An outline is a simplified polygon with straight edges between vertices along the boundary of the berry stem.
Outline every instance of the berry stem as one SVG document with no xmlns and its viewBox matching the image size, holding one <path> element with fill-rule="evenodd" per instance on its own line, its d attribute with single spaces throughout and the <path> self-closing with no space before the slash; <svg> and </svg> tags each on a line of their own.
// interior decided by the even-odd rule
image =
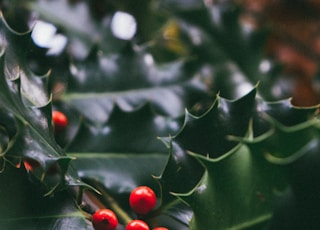
<svg viewBox="0 0 320 230">
<path fill-rule="evenodd" d="M 110 207 L 116 214 L 119 219 L 126 225 L 131 221 L 132 221 L 132 219 L 119 205 L 111 195 L 107 192 L 105 188 L 97 184 L 94 187 L 101 192 L 103 198 Z"/>
<path fill-rule="evenodd" d="M 92 219 L 92 215 L 89 213 L 83 210 L 81 210 L 82 215 L 83 213 L 84 218 L 91 221 Z"/>
<path fill-rule="evenodd" d="M 79 190 L 76 195 L 76 201 L 78 205 L 81 205 L 82 204 L 83 196 L 83 188 L 80 187 Z"/>
</svg>

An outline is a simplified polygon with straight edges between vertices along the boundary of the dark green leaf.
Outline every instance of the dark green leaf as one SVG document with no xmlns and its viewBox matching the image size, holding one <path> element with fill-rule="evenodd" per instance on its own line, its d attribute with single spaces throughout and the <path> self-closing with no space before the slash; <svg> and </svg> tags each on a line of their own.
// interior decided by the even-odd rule
<svg viewBox="0 0 320 230">
<path fill-rule="evenodd" d="M 152 187 L 156 192 L 161 203 L 160 212 L 155 211 L 152 215 L 157 222 L 161 220 L 164 215 L 170 215 L 166 219 L 172 219 L 167 224 L 170 222 L 173 229 L 178 229 L 186 226 L 187 219 L 176 218 L 175 212 L 170 210 L 176 206 L 176 198 L 170 196 L 161 189 L 154 177 L 160 175 L 168 159 L 167 150 L 164 144 L 156 138 L 159 136 L 166 136 L 177 132 L 182 122 L 156 114 L 151 110 L 150 103 L 134 111 L 126 112 L 117 107 L 111 113 L 107 123 L 103 126 L 95 126 L 88 124 L 83 124 L 80 128 L 72 143 L 66 147 L 68 156 L 77 158 L 72 162 L 81 178 L 88 183 L 101 191 L 105 191 L 111 196 L 134 218 L 135 214 L 130 209 L 128 201 L 131 190 L 140 185 L 146 185 Z M 96 196 L 108 207 L 111 203 L 103 196 Z M 185 210 L 190 213 L 190 209 Z"/>
<path fill-rule="evenodd" d="M 7 164 L 5 171 L 0 174 L 0 182 L 1 186 L 0 195 L 2 199 L 2 204 L 0 210 L 1 219 L 0 219 L 1 229 L 5 230 L 16 229 L 68 229 L 93 229 L 90 222 L 86 221 L 84 217 L 70 195 L 65 191 L 56 193 L 54 196 L 46 197 L 43 196 L 43 191 L 37 186 L 29 181 L 27 173 L 23 168 L 17 169 Z"/>
<path fill-rule="evenodd" d="M 159 65 L 154 63 L 152 55 L 141 50 L 134 50 L 130 47 L 129 49 L 117 54 L 109 55 L 99 55 L 94 51 L 84 62 L 75 62 L 72 68 L 74 74 L 70 81 L 67 93 L 63 95 L 62 100 L 75 108 L 93 123 L 105 123 L 116 102 L 123 110 L 133 110 L 140 107 L 150 101 L 155 111 L 161 114 L 169 115 L 175 117 L 180 116 L 186 107 L 190 107 L 198 100 L 206 98 L 207 86 L 198 78 L 194 72 L 188 72 L 188 62 L 179 60 L 181 61 Z"/>
<path fill-rule="evenodd" d="M 274 191 L 282 191 L 293 183 L 297 186 L 291 178 L 292 170 L 303 159 L 318 149 L 318 130 L 316 126 L 320 121 L 312 117 L 318 106 L 303 109 L 294 107 L 287 101 L 268 103 L 256 98 L 255 90 L 241 98 L 234 101 L 229 101 L 219 97 L 209 111 L 198 117 L 187 114 L 185 123 L 181 130 L 172 140 L 170 147 L 172 159 L 167 165 L 160 179 L 164 187 L 170 184 L 169 189 L 182 188 L 172 182 L 168 183 L 171 178 L 191 178 L 190 163 L 178 164 L 179 160 L 185 158 L 188 153 L 191 161 L 198 160 L 205 170 L 204 174 L 199 184 L 188 192 L 184 192 L 176 195 L 190 205 L 194 213 L 190 229 L 207 229 L 213 227 L 219 229 L 237 229 L 252 228 L 263 225 L 271 219 L 273 214 L 274 196 Z M 276 115 L 277 111 L 281 111 L 281 115 Z M 177 149 L 179 149 L 179 154 L 174 154 Z M 261 135 L 254 135 L 256 131 Z M 216 151 L 221 154 L 214 155 Z M 194 147 L 191 143 L 197 143 Z M 238 122 L 233 122 L 234 118 Z"/>
<path fill-rule="evenodd" d="M 269 165 L 260 156 L 250 152 L 246 146 L 239 145 L 223 156 L 217 159 L 210 159 L 200 155 L 194 155 L 205 167 L 207 170 L 201 182 L 193 191 L 188 194 L 179 196 L 193 208 L 194 215 L 189 229 L 205 229 L 209 228 L 222 229 L 244 229 L 255 225 L 272 217 L 273 199 L 273 194 L 274 184 L 273 178 L 268 178 L 269 174 L 272 170 L 276 170 L 271 164 Z"/>
<path fill-rule="evenodd" d="M 3 145 L 1 155 L 8 160 L 12 161 L 14 165 L 26 159 L 31 159 L 37 162 L 42 170 L 35 175 L 38 179 L 42 181 L 50 193 L 58 187 L 65 188 L 64 175 L 68 169 L 69 163 L 71 159 L 65 155 L 53 137 L 53 131 L 51 121 L 51 104 L 49 94 L 48 96 L 47 76 L 37 76 L 31 72 L 27 65 L 26 56 L 30 41 L 30 32 L 19 34 L 8 27 L 3 17 L 1 17 L 0 25 L 2 37 L 2 49 L 0 63 L 0 108 L 5 113 L 0 116 L 3 118 L 1 126 L 8 138 Z M 58 167 L 59 169 L 54 180 L 50 179 L 46 176 L 48 171 L 52 167 Z M 77 177 L 74 173 L 69 175 L 70 180 L 77 181 Z"/>
<path fill-rule="evenodd" d="M 73 140 L 67 147 L 67 152 L 103 152 L 135 153 L 134 154 L 153 152 L 166 153 L 166 148 L 156 137 L 172 135 L 177 132 L 181 125 L 181 119 L 173 119 L 159 115 L 154 113 L 150 107 L 150 104 L 147 104 L 142 107 L 134 111 L 128 112 L 121 110 L 118 106 L 114 107 L 106 124 L 102 126 L 96 126 L 84 123 L 83 122 L 78 133 Z"/>
</svg>

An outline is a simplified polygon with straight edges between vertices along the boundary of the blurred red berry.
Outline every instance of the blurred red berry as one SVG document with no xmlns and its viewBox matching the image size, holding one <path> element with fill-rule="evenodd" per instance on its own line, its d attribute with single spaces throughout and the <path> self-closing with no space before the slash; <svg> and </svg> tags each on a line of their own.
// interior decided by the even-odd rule
<svg viewBox="0 0 320 230">
<path fill-rule="evenodd" d="M 53 111 L 52 114 L 52 119 L 54 127 L 56 131 L 60 131 L 64 129 L 66 128 L 64 127 L 66 127 L 68 123 L 68 119 L 65 114 L 59 111 Z"/>
<path fill-rule="evenodd" d="M 37 161 L 33 159 L 29 158 L 25 158 L 23 161 L 24 166 L 27 171 L 29 171 L 33 172 L 35 168 L 40 167 L 40 163 Z"/>
</svg>

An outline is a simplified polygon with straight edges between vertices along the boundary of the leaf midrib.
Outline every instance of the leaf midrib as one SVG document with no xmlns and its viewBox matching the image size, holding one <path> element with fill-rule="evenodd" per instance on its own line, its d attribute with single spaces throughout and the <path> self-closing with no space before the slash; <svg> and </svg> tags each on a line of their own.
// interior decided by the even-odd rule
<svg viewBox="0 0 320 230">
<path fill-rule="evenodd" d="M 67 151 L 67 156 L 71 157 L 80 158 L 123 158 L 144 158 L 148 157 L 151 158 L 160 157 L 167 158 L 167 155 L 162 153 L 137 153 L 133 152 L 127 153 L 111 153 L 107 152 L 103 153 L 99 152 L 82 152 L 84 153 L 78 152 L 72 152 L 68 153 Z"/>
<path fill-rule="evenodd" d="M 147 94 L 151 92 L 158 91 L 169 91 L 174 89 L 172 88 L 176 88 L 181 87 L 185 84 L 183 83 L 179 84 L 171 85 L 166 86 L 158 87 L 143 88 L 126 90 L 122 91 L 118 91 L 98 92 L 92 92 L 72 93 L 66 93 L 60 97 L 64 101 L 68 101 L 87 98 L 85 99 L 94 99 L 106 97 L 117 97 L 127 95 L 140 93 L 143 94 Z"/>
<path fill-rule="evenodd" d="M 84 216 L 80 213 L 82 212 L 71 212 L 73 213 L 69 213 L 61 215 L 48 215 L 40 216 L 42 215 L 30 216 L 26 216 L 11 218 L 0 218 L 0 222 L 20 221 L 26 220 L 39 219 L 55 219 L 62 218 L 75 217 L 79 217 L 84 218 Z"/>
</svg>

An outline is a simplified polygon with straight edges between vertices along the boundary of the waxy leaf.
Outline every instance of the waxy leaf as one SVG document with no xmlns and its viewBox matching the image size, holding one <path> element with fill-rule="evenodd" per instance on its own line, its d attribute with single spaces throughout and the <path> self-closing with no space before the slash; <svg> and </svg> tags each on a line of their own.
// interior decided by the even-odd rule
<svg viewBox="0 0 320 230">
<path fill-rule="evenodd" d="M 108 121 L 103 125 L 98 126 L 83 122 L 73 140 L 67 147 L 67 152 L 107 152 L 134 153 L 136 154 L 150 152 L 166 153 L 166 148 L 156 137 L 176 134 L 182 123 L 180 118 L 175 119 L 157 114 L 151 108 L 150 104 L 146 104 L 140 108 L 130 112 L 123 111 L 119 106 L 115 106 L 109 117 Z"/>
<path fill-rule="evenodd" d="M 196 186 L 203 174 L 204 170 L 202 166 L 194 159 L 187 154 L 187 151 L 197 152 L 209 158 L 216 158 L 224 154 L 229 151 L 237 145 L 236 141 L 228 139 L 228 136 L 240 136 L 244 137 L 246 135 L 251 117 L 254 110 L 256 93 L 256 88 L 243 97 L 234 101 L 229 101 L 218 96 L 214 103 L 208 111 L 199 117 L 193 115 L 186 111 L 185 121 L 184 125 L 176 135 L 169 139 L 165 138 L 161 139 L 168 144 L 171 157 L 160 179 L 166 188 L 172 192 L 186 192 Z M 178 180 L 184 181 L 183 185 L 174 182 Z"/>
<path fill-rule="evenodd" d="M 261 156 L 251 154 L 247 147 L 240 144 L 220 158 L 216 159 L 211 159 L 198 155 L 193 155 L 206 167 L 206 172 L 199 185 L 189 194 L 181 195 L 180 198 L 186 201 L 192 208 L 195 213 L 191 222 L 190 229 L 203 229 L 211 227 L 218 229 L 242 229 L 254 226 L 254 225 L 271 218 L 273 205 L 273 190 L 277 188 L 272 183 L 277 174 L 272 178 L 266 178 L 270 171 L 274 170 L 272 166 L 261 160 Z"/>
<path fill-rule="evenodd" d="M 2 134 L 7 134 L 1 153 L 4 160 L 20 167 L 22 162 L 29 159 L 38 163 L 35 163 L 41 170 L 33 175 L 41 181 L 49 194 L 57 189 L 64 189 L 68 184 L 79 185 L 84 183 L 79 182 L 76 174 L 68 167 L 71 158 L 66 156 L 60 147 L 56 142 L 53 135 L 53 129 L 51 121 L 51 102 L 48 90 L 47 80 L 48 76 L 36 76 L 28 67 L 26 59 L 26 55 L 30 44 L 30 35 L 31 31 L 21 34 L 14 31 L 8 26 L 3 17 L 1 17 L 2 50 L 0 60 L 0 107 L 2 111 L 1 116 L 3 119 L 1 123 Z M 48 179 L 47 172 L 53 168 L 57 168 L 55 178 Z M 64 176 L 69 169 L 68 181 Z"/>
<path fill-rule="evenodd" d="M 159 199 L 160 207 L 160 211 L 155 210 L 150 221 L 153 224 L 153 219 L 157 222 L 162 221 L 166 226 L 170 225 L 174 229 L 187 229 L 187 215 L 183 218 L 175 218 L 176 206 L 180 205 L 186 213 L 190 214 L 191 210 L 174 197 L 167 199 L 167 194 L 164 195 L 161 188 L 154 177 L 160 175 L 168 159 L 166 146 L 156 137 L 173 135 L 178 131 L 182 124 L 182 120 L 179 118 L 175 119 L 156 114 L 149 103 L 133 111 L 123 111 L 119 106 L 115 106 L 109 117 L 108 121 L 104 125 L 99 125 L 88 123 L 85 119 L 81 124 L 79 129 L 72 142 L 66 145 L 66 151 L 68 156 L 76 158 L 72 163 L 82 179 L 100 191 L 102 195 L 95 195 L 105 206 L 110 207 L 110 201 L 102 194 L 107 194 L 113 198 L 121 207 L 125 209 L 133 219 L 136 215 L 132 212 L 128 202 L 130 192 L 139 185 L 146 185 L 154 189 Z M 166 216 L 165 221 L 161 219 Z M 127 220 L 120 220 L 124 222 Z"/>
<path fill-rule="evenodd" d="M 185 107 L 191 107 L 197 101 L 206 98 L 208 88 L 194 72 L 189 70 L 187 61 L 181 60 L 160 65 L 155 63 L 151 54 L 147 53 L 143 50 L 137 50 L 130 47 L 120 53 L 109 55 L 99 54 L 94 49 L 91 55 L 84 61 L 75 62 L 71 69 L 74 75 L 70 80 L 68 91 L 62 96 L 61 100 L 73 107 L 94 123 L 102 123 L 106 122 L 116 102 L 123 110 L 134 110 L 149 102 L 157 113 L 175 117 L 180 116 L 183 112 Z M 84 107 L 88 109 L 83 110 Z"/>
<path fill-rule="evenodd" d="M 123 229 L 129 219 L 139 217 L 129 208 L 128 199 L 130 191 L 138 185 L 148 185 L 157 192 L 157 207 L 145 217 L 152 228 L 162 225 L 172 230 L 235 229 L 315 229 L 319 226 L 320 188 L 318 181 L 319 169 L 319 119 L 314 117 L 320 107 L 300 108 L 292 106 L 289 100 L 270 102 L 265 101 L 291 96 L 291 82 L 279 75 L 281 67 L 263 54 L 268 30 L 253 27 L 243 17 L 240 6 L 232 1 L 165 0 L 161 1 L 121 1 L 35 0 L 20 2 L 18 8 L 31 11 L 21 15 L 27 18 L 36 14 L 42 20 L 52 23 L 57 32 L 69 40 L 61 58 L 57 56 L 51 72 L 61 80 L 54 89 L 65 89 L 62 94 L 55 94 L 53 102 L 50 91 L 49 73 L 39 76 L 30 70 L 29 64 L 39 72 L 48 66 L 44 51 L 30 45 L 30 32 L 18 33 L 9 28 L 1 17 L 0 86 L 0 174 L 2 205 L 0 209 L 2 228 L 59 229 L 91 229 L 90 214 L 100 207 L 116 208 L 120 221 L 119 229 Z M 135 36 L 126 41 L 117 38 L 110 27 L 118 11 L 130 13 L 138 23 Z M 60 133 L 54 132 L 51 122 L 52 103 L 54 108 L 65 112 L 69 120 L 68 126 Z M 100 192 L 83 191 L 84 181 Z M 4 11 L 19 1 L 3 1 Z M 19 28 L 25 28 L 28 22 L 14 23 Z M 171 22 L 159 31 L 159 26 L 167 21 Z M 74 202 L 74 195 L 80 195 L 77 200 L 81 208 Z M 8 16 L 18 12 L 6 11 Z M 71 62 L 70 71 L 64 70 Z M 180 120 L 185 110 L 185 120 Z M 71 71 L 70 79 L 64 79 Z"/>
<path fill-rule="evenodd" d="M 280 100 L 292 96 L 292 79 L 285 76 L 282 71 L 280 63 L 265 54 L 265 46 L 270 33 L 268 28 L 259 26 L 246 19 L 247 13 L 242 7 L 231 1 L 209 2 L 189 1 L 183 4 L 176 0 L 171 1 L 161 1 L 162 6 L 170 11 L 178 22 L 181 34 L 179 38 L 186 47 L 190 55 L 196 57 L 197 67 L 203 69 L 206 73 L 215 93 L 219 92 L 222 97 L 231 99 L 238 98 L 250 91 L 250 88 L 259 82 L 261 83 L 259 93 L 267 100 Z"/>
<path fill-rule="evenodd" d="M 1 186 L 0 195 L 2 198 L 2 204 L 0 210 L 0 221 L 1 229 L 7 230 L 12 229 L 71 229 L 93 229 L 90 222 L 87 221 L 73 200 L 72 195 L 65 191 L 58 192 L 53 196 L 43 196 L 43 192 L 40 186 L 36 186 L 28 180 L 28 176 L 24 168 L 17 169 L 11 166 L 7 166 L 6 170 L 0 174 L 0 182 Z"/>
<path fill-rule="evenodd" d="M 293 171 L 294 165 L 299 165 L 299 161 L 318 149 L 319 132 L 316 124 L 320 123 L 314 116 L 319 106 L 307 108 L 298 108 L 291 105 L 289 100 L 271 103 L 267 103 L 256 97 L 256 88 L 248 94 L 234 101 L 229 101 L 219 97 L 210 109 L 200 117 L 193 116 L 187 113 L 185 123 L 179 133 L 170 140 L 169 149 L 173 160 L 169 161 L 163 173 L 159 179 L 164 188 L 168 189 L 187 203 L 194 210 L 194 215 L 190 225 L 190 229 L 206 229 L 210 228 L 223 229 L 241 229 L 266 225 L 273 216 L 275 193 L 281 194 L 288 187 L 293 186 L 294 190 L 297 186 L 294 179 L 290 176 L 294 173 L 298 178 L 302 176 Z M 204 173 L 200 174 L 201 170 L 187 171 L 191 169 L 190 164 L 182 164 L 176 159 L 182 159 L 188 156 L 190 158 L 189 162 L 195 161 L 193 165 L 197 162 L 204 168 Z M 171 178 L 183 180 L 189 184 L 189 191 L 185 185 L 183 193 L 174 191 L 183 191 L 181 186 L 175 185 Z M 202 175 L 200 182 L 192 187 L 190 181 L 192 173 Z M 276 115 L 280 109 L 282 115 Z M 291 142 L 290 146 L 282 144 Z M 191 143 L 197 143 L 194 147 Z M 236 119 L 239 123 L 232 121 Z"/>
</svg>

